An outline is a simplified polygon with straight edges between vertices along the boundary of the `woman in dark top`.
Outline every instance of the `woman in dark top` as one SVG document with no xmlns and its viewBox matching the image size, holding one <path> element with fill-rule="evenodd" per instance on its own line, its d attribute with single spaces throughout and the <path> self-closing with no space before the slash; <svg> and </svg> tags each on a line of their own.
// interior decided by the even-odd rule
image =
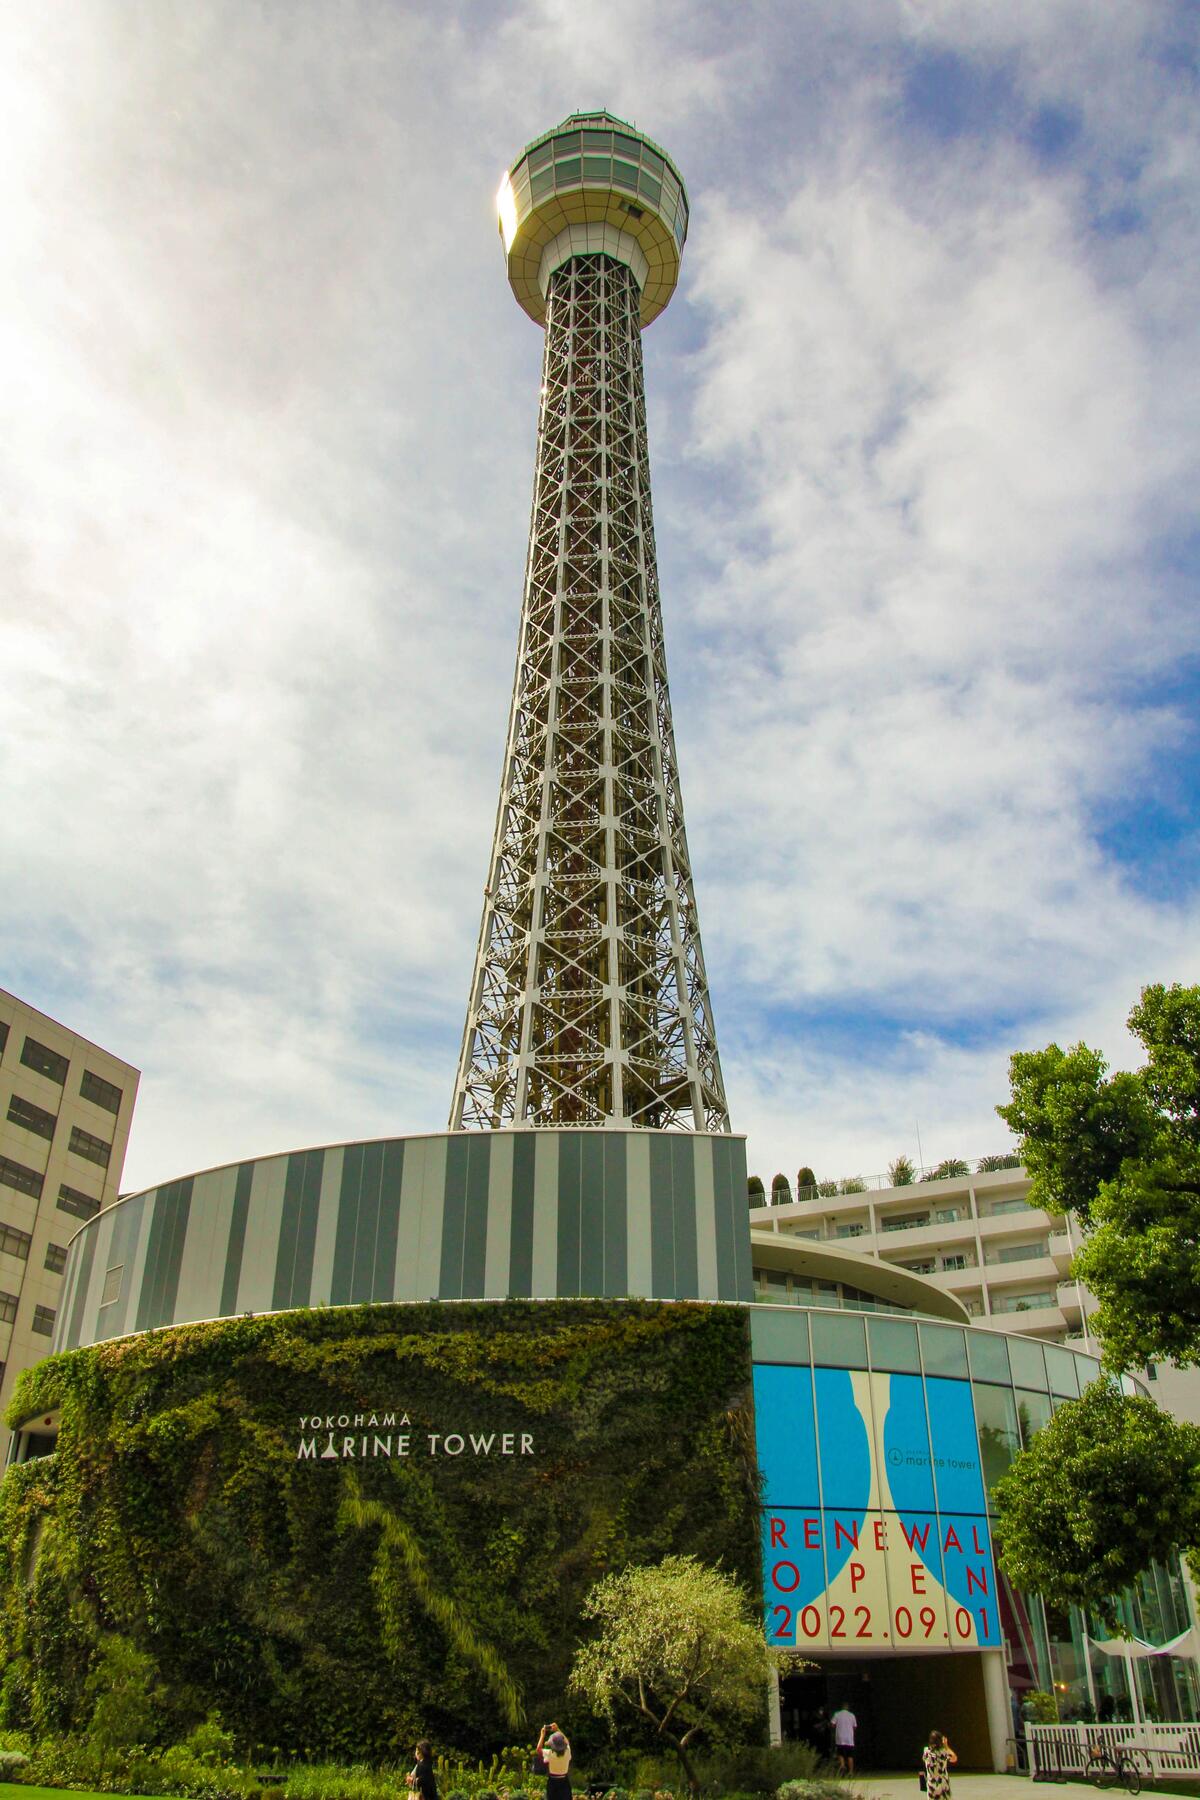
<svg viewBox="0 0 1200 1800">
<path fill-rule="evenodd" d="M 431 1742 L 422 1738 L 415 1747 L 416 1762 L 414 1768 L 407 1778 L 407 1783 L 414 1800 L 438 1800 L 438 1795 Z"/>
</svg>

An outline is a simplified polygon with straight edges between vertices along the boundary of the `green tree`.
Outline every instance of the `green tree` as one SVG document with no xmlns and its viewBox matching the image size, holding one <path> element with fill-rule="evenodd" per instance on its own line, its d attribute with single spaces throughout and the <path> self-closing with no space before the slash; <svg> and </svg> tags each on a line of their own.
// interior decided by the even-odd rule
<svg viewBox="0 0 1200 1800">
<path fill-rule="evenodd" d="M 772 1179 L 771 1205 L 781 1205 L 790 1203 L 792 1198 L 790 1184 L 786 1175 L 779 1171 Z"/>
<path fill-rule="evenodd" d="M 811 1198 L 816 1186 L 816 1179 L 814 1171 L 809 1166 L 802 1166 L 797 1173 L 797 1198 Z"/>
<path fill-rule="evenodd" d="M 771 1656 L 751 1600 L 729 1575 L 687 1556 L 669 1556 L 655 1567 L 631 1567 L 603 1578 L 589 1593 L 581 1609 L 584 1619 L 596 1622 L 597 1634 L 578 1649 L 569 1683 L 597 1715 L 613 1720 L 618 1708 L 642 1720 L 675 1752 L 692 1793 L 700 1786 L 692 1753 L 703 1733 L 762 1719 Z"/>
<path fill-rule="evenodd" d="M 992 1490 L 997 1513 L 996 1542 L 1001 1564 L 1012 1583 L 1064 1608 L 1073 1603 L 1093 1612 L 1111 1629 L 1122 1630 L 1111 1598 L 1131 1584 L 1152 1561 L 1200 1543 L 1200 1427 L 1178 1423 L 1145 1398 L 1123 1395 L 1111 1381 L 1097 1381 L 1077 1401 L 1065 1402 Z"/>
<path fill-rule="evenodd" d="M 970 1171 L 967 1162 L 960 1158 L 951 1157 L 944 1160 L 922 1177 L 924 1182 L 951 1177 L 959 1177 L 967 1175 Z"/>
<path fill-rule="evenodd" d="M 1110 1075 L 1103 1055 L 1081 1043 L 1064 1052 L 1057 1044 L 1011 1057 L 1011 1102 L 996 1109 L 1020 1140 L 1020 1156 L 1031 1177 L 1030 1203 L 1058 1214 L 1073 1208 L 1088 1232 L 1072 1269 L 1100 1302 L 1095 1323 L 1109 1367 L 1127 1369 L 1157 1358 L 1185 1364 L 1200 1362 L 1200 987 L 1145 987 L 1128 1024 L 1148 1052 L 1141 1069 Z"/>
<path fill-rule="evenodd" d="M 751 1208 L 766 1205 L 764 1184 L 758 1175 L 752 1174 L 747 1179 L 748 1203 Z"/>
<path fill-rule="evenodd" d="M 902 1154 L 895 1159 L 888 1167 L 888 1177 L 890 1185 L 894 1187 L 909 1185 L 915 1181 L 915 1169 L 911 1159 Z"/>
</svg>

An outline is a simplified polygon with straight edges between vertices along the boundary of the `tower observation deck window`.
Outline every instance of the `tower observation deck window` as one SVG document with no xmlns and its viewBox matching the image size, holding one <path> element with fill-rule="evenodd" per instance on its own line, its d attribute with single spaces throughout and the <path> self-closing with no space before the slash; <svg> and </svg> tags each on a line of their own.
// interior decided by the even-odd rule
<svg viewBox="0 0 1200 1800">
<path fill-rule="evenodd" d="M 611 153 L 614 135 L 610 132 L 594 130 L 584 130 L 583 135 L 583 151 L 606 151 Z"/>
<path fill-rule="evenodd" d="M 552 160 L 553 152 L 553 143 L 549 139 L 533 148 L 528 155 L 528 164 L 530 171 L 541 169 Z"/>
<path fill-rule="evenodd" d="M 610 179 L 611 169 L 611 161 L 608 157 L 591 156 L 585 155 L 583 159 L 583 176 L 585 180 L 603 182 L 607 183 Z"/>
<path fill-rule="evenodd" d="M 615 160 L 613 164 L 613 180 L 615 184 L 633 191 L 637 188 L 638 171 L 635 165 Z"/>
<path fill-rule="evenodd" d="M 555 160 L 580 154 L 581 150 L 580 136 L 577 132 L 556 137 L 554 141 Z"/>
<path fill-rule="evenodd" d="M 556 186 L 560 187 L 580 181 L 581 162 L 579 157 L 564 159 L 556 159 L 555 168 Z"/>
<path fill-rule="evenodd" d="M 643 170 L 639 178 L 639 192 L 657 206 L 661 200 L 661 184 Z"/>
</svg>

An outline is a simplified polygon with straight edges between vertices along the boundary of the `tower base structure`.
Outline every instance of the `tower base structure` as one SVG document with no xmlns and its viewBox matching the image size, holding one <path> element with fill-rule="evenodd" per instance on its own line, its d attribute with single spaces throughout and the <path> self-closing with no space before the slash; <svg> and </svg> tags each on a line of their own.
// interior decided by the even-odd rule
<svg viewBox="0 0 1200 1800">
<path fill-rule="evenodd" d="M 953 1696 L 956 1744 L 965 1767 L 1005 1766 L 1006 1694 L 1063 1678 L 1037 1602 L 997 1579 L 990 1494 L 1004 1444 L 1102 1373 L 1094 1357 L 1001 1333 L 977 1322 L 937 1283 L 852 1250 L 751 1226 L 741 1140 L 722 1134 L 540 1128 L 328 1146 L 202 1172 L 123 1199 L 81 1228 L 70 1246 L 55 1356 L 23 1377 L 13 1404 L 6 1579 L 0 1581 L 0 1650 L 37 1674 L 65 1631 L 76 1667 L 88 1667 L 91 1617 L 147 1650 L 171 1696 L 323 1759 L 348 1742 L 375 1757 L 422 1733 L 477 1755 L 520 1740 L 527 1720 L 550 1716 L 567 1679 L 575 1634 L 544 1623 L 578 1619 L 588 1588 L 604 1572 L 685 1553 L 726 1568 L 760 1601 L 769 1643 L 804 1657 L 780 1682 L 782 1736 L 805 1737 L 842 1701 L 860 1718 L 860 1755 L 869 1767 L 904 1766 L 913 1716 Z M 588 1722 L 577 1720 L 572 1739 L 586 1768 Z M 1179 1716 L 1175 1687 L 1160 1702 Z"/>
<path fill-rule="evenodd" d="M 118 1201 L 76 1235 L 54 1345 L 63 1350 L 162 1326 L 290 1308 L 392 1301 L 629 1296 L 676 1300 L 749 1301 L 752 1297 L 744 1139 L 730 1135 L 624 1130 L 527 1129 L 487 1133 L 451 1132 L 300 1150 L 194 1174 Z"/>
</svg>

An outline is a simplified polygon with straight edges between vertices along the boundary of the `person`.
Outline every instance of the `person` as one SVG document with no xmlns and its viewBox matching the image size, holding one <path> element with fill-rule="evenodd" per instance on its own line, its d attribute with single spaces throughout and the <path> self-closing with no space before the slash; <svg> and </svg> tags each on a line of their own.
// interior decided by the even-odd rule
<svg viewBox="0 0 1200 1800">
<path fill-rule="evenodd" d="M 407 1786 L 411 1790 L 412 1800 L 438 1800 L 438 1794 L 431 1742 L 427 1739 L 422 1739 L 415 1746 L 416 1763 L 407 1778 Z"/>
<path fill-rule="evenodd" d="M 857 1720 L 855 1716 L 843 1702 L 834 1714 L 831 1722 L 834 1736 L 834 1745 L 839 1761 L 839 1767 L 842 1774 L 854 1774 L 854 1755 Z"/>
<path fill-rule="evenodd" d="M 569 1773 L 571 1758 L 570 1744 L 557 1722 L 542 1726 L 533 1761 L 534 1771 L 547 1775 L 546 1800 L 571 1800 L 572 1791 Z"/>
<path fill-rule="evenodd" d="M 951 1790 L 949 1768 L 957 1762 L 957 1756 L 942 1733 L 935 1729 L 930 1732 L 929 1741 L 923 1752 L 923 1760 L 926 1779 L 927 1800 L 950 1800 Z"/>
</svg>

